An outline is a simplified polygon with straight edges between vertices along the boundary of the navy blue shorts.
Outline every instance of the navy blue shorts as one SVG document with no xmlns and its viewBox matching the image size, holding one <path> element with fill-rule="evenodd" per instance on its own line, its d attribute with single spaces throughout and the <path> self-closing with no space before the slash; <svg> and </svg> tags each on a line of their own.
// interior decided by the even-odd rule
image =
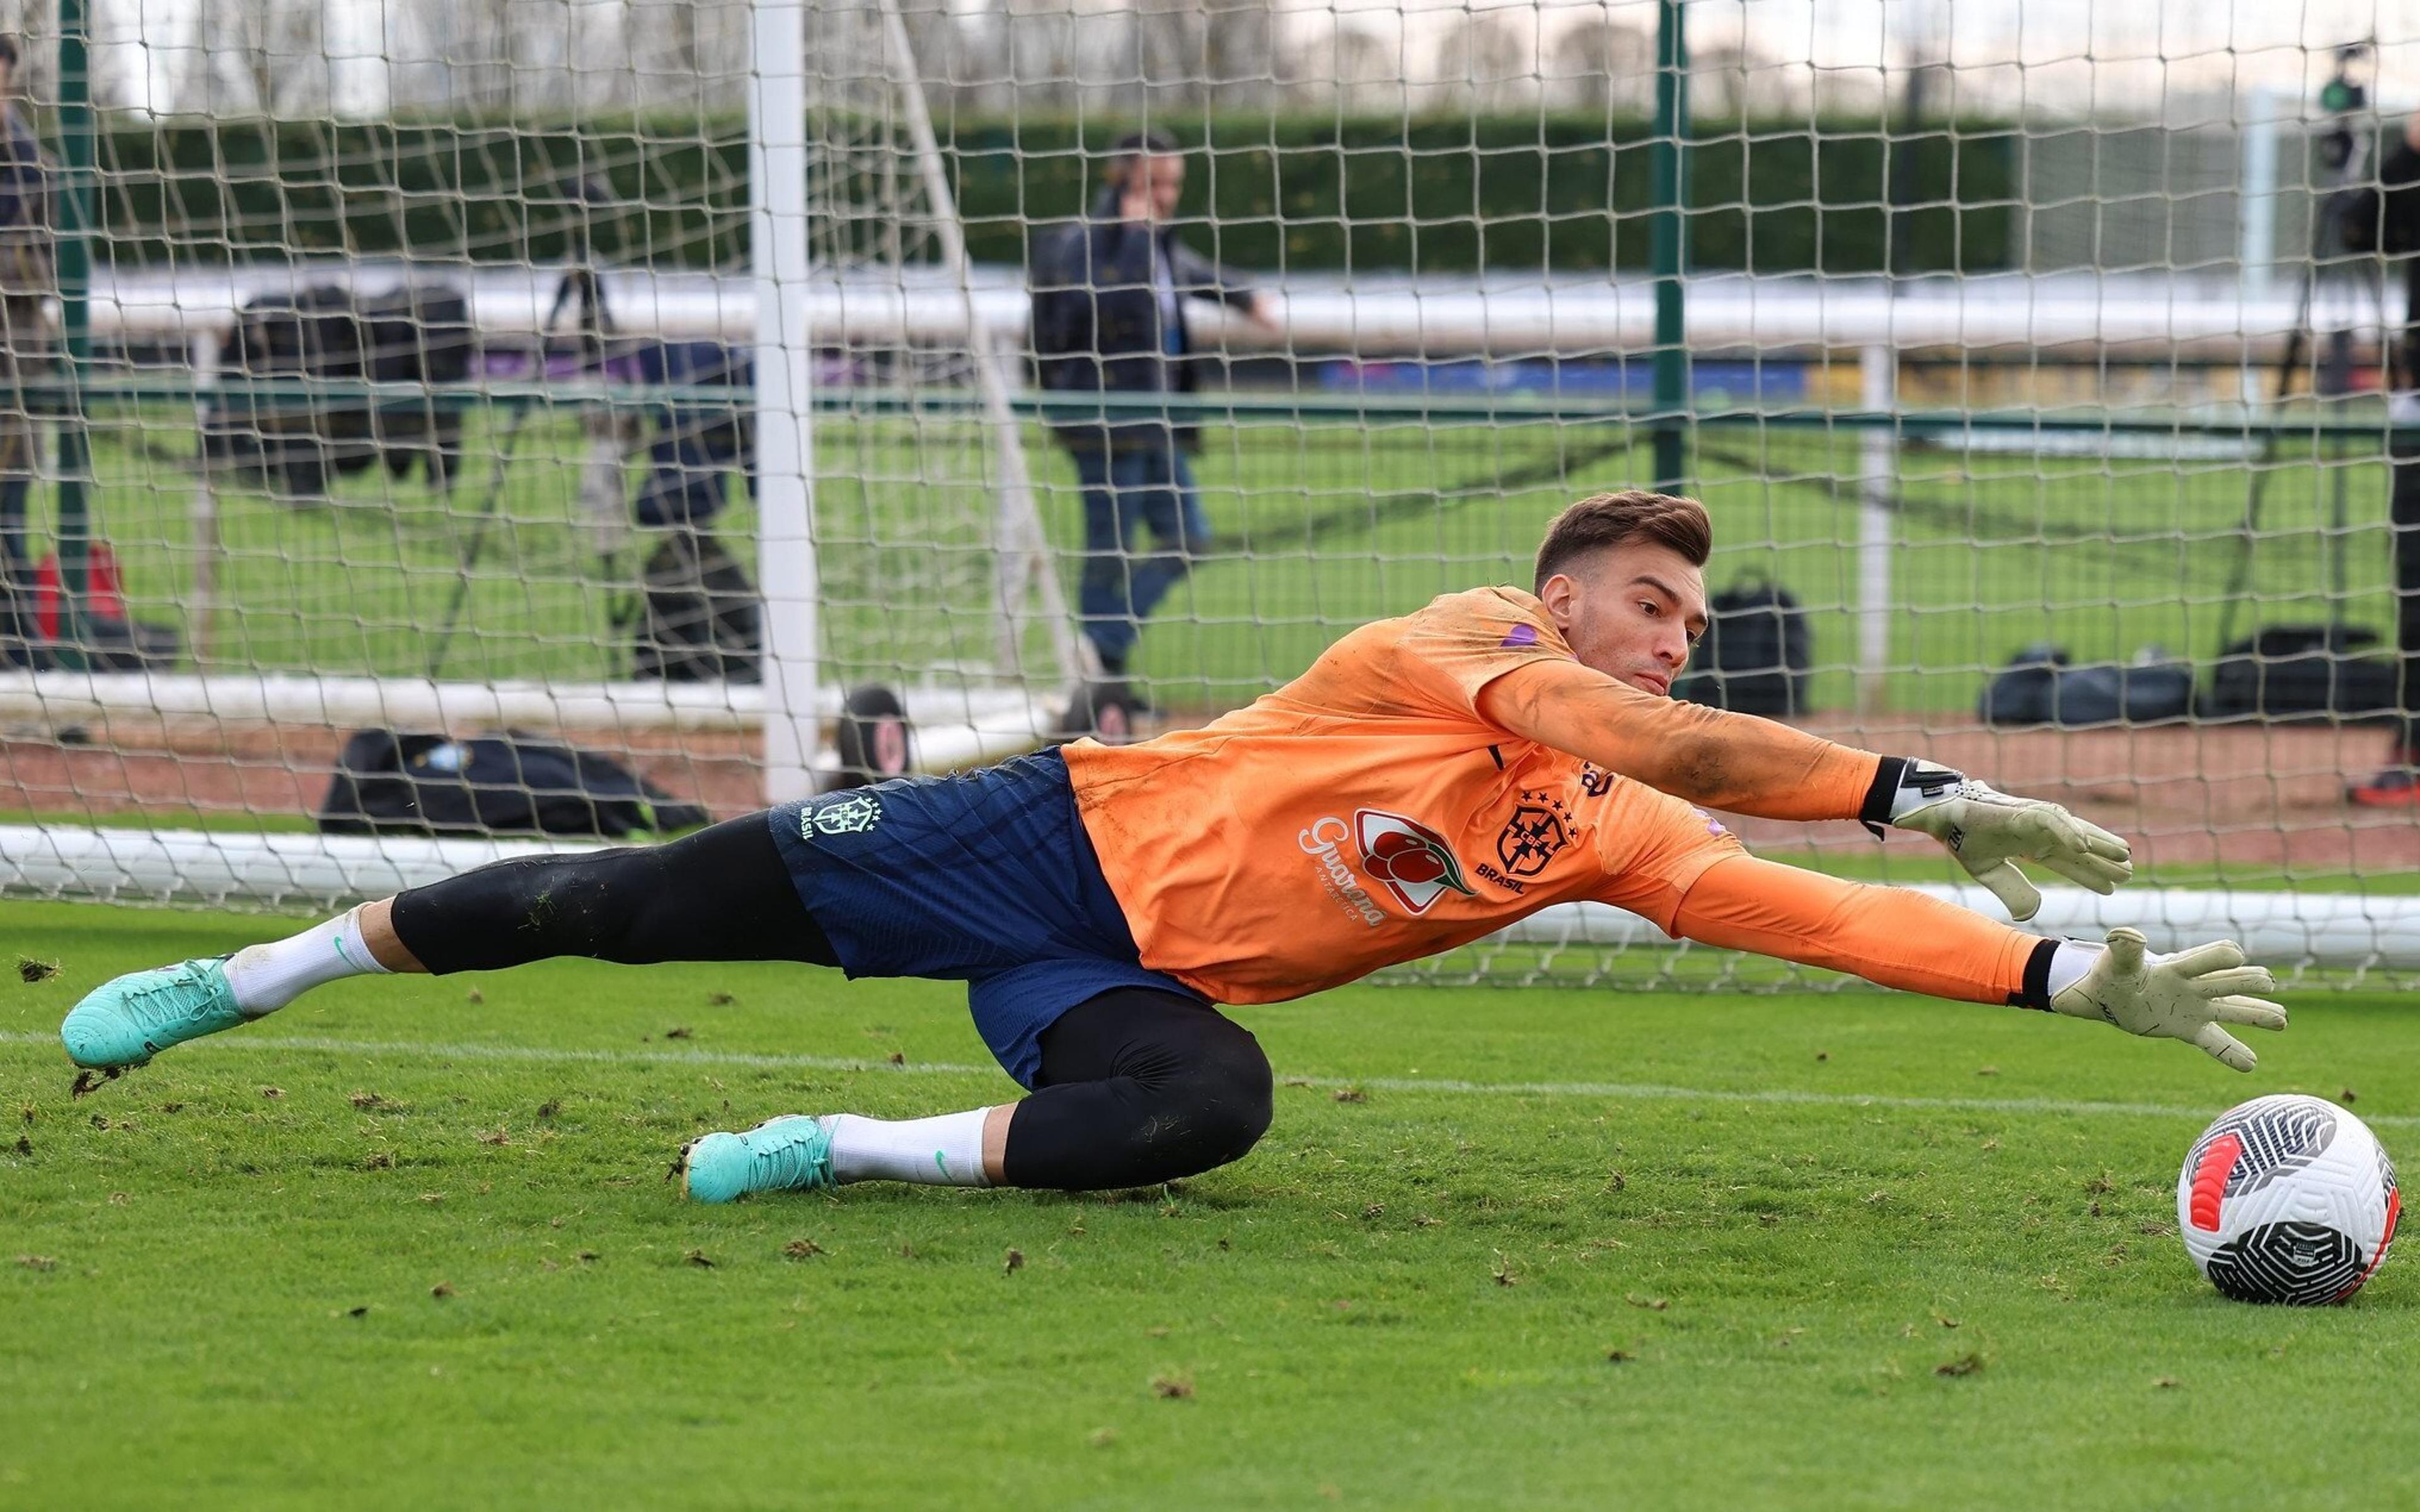
<svg viewBox="0 0 2420 1512">
<path fill-rule="evenodd" d="M 1063 757 L 1051 749 L 964 774 L 894 779 L 769 810 L 768 821 L 801 902 L 828 935 L 847 976 L 965 980 L 975 1026 L 1007 1073 L 1030 1088 L 1039 1069 L 1039 1036 L 1064 1011 L 1102 993 L 1123 987 L 1154 988 L 1205 1001 L 1174 979 L 1141 967 L 1133 936 L 1080 821 Z"/>
</svg>

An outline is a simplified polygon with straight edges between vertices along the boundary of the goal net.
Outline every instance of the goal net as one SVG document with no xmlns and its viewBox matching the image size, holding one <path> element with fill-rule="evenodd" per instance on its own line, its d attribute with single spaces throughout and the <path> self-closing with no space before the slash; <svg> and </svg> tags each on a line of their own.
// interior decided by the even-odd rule
<svg viewBox="0 0 2420 1512">
<path fill-rule="evenodd" d="M 309 905 L 446 874 L 520 845 L 639 838 L 867 776 L 955 767 L 1055 738 L 1079 700 L 1083 659 L 1015 418 L 1016 288 L 969 264 L 910 42 L 887 4 L 786 7 L 787 50 L 752 62 L 747 7 L 697 5 L 666 39 L 635 24 L 606 50 L 575 7 L 541 8 L 466 61 L 460 14 L 433 7 L 394 37 L 383 77 L 296 94 L 281 78 L 334 68 L 340 41 L 276 26 L 195 40 L 191 76 L 157 81 L 159 113 L 101 116 L 89 134 L 89 288 L 64 287 L 52 322 L 89 355 L 29 401 L 47 460 L 8 521 L 10 619 L 0 625 L 0 887 L 47 895 Z M 782 369 L 783 412 L 760 414 L 768 363 Z M 750 199 L 764 161 L 792 192 Z M 87 438 L 81 476 L 54 438 Z M 786 426 L 785 461 L 768 469 L 764 441 Z M 565 764 L 563 750 L 604 757 L 617 771 Z M 58 188 L 74 147 L 51 143 Z M 568 42 L 577 65 L 531 64 Z M 773 94 L 783 125 L 752 130 Z M 271 21 L 304 8 L 259 0 Z"/>
<path fill-rule="evenodd" d="M 1926 1 L 1855 13 L 1649 0 L 1476 8 L 690 0 L 650 9 L 438 0 L 368 41 L 296 0 L 239 0 L 256 21 L 164 43 L 103 8 L 90 56 L 89 301 L 67 287 L 59 319 L 89 332 L 76 383 L 33 384 L 31 526 L 10 534 L 19 667 L 0 669 L 0 889 L 44 895 L 318 906 L 542 841 L 498 802 L 448 829 L 332 835 L 321 814 L 350 733 L 425 735 L 448 762 L 502 730 L 608 755 L 654 786 L 645 812 L 731 814 L 864 766 L 963 766 L 1087 727 L 1106 702 L 1144 728 L 1202 721 L 1285 682 L 1349 627 L 1479 582 L 1523 582 L 1544 520 L 1586 492 L 1666 483 L 1713 508 L 1719 628 L 1687 695 L 1784 717 L 1863 748 L 1924 755 L 2067 804 L 2135 840 L 2141 876 L 2115 901 L 2052 888 L 2046 929 L 2141 925 L 2159 945 L 2231 933 L 2276 965 L 2397 975 L 2420 965 L 2420 829 L 2377 783 L 2401 719 L 2392 496 L 2397 482 L 2405 269 L 2346 233 L 2398 212 L 2359 196 L 2420 93 L 2420 20 L 2384 11 L 2336 36 L 2318 12 L 2095 8 L 2073 27 Z M 1218 273 L 1151 289 L 1163 380 L 1070 393 L 1035 349 L 1028 270 L 1071 222 L 1121 215 L 1119 142 L 1156 131 L 1185 165 L 1173 235 Z M 1396 980 L 1753 985 L 1817 980 L 1672 943 L 1613 910 L 1558 910 Z M 1762 854 L 1973 902 L 1931 844 L 1739 821 Z M 1084 406 L 1184 431 L 1194 500 L 1063 444 Z M 38 118 L 66 163 L 74 78 L 36 69 Z"/>
</svg>

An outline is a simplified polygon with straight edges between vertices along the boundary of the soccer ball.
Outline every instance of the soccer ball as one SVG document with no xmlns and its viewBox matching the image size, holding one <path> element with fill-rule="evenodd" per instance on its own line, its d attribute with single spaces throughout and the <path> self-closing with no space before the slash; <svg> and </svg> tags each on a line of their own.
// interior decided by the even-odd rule
<svg viewBox="0 0 2420 1512">
<path fill-rule="evenodd" d="M 2180 1231 L 2196 1267 L 2226 1297 L 2245 1302 L 2312 1305 L 2341 1302 L 2359 1289 L 2386 1259 L 2400 1209 L 2393 1163 L 2367 1127 L 2349 1111 L 2313 1096 L 2280 1094 L 2256 1098 L 2224 1113 L 2196 1139 L 2182 1167 L 2177 1196 Z"/>
</svg>

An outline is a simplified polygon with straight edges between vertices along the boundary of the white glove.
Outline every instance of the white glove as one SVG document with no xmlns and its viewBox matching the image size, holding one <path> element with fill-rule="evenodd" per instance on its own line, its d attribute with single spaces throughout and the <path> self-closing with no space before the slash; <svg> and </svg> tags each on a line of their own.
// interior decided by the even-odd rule
<svg viewBox="0 0 2420 1512">
<path fill-rule="evenodd" d="M 2057 804 L 2009 795 L 1952 770 L 1904 761 L 1900 784 L 1892 797 L 1888 821 L 1895 826 L 1918 831 L 1938 840 L 1976 880 L 1992 891 L 2018 922 L 2032 918 L 2042 903 L 2039 891 L 2013 863 L 2014 858 L 2032 860 L 2094 892 L 2106 895 L 2133 875 L 2130 846 L 2123 839 L 2081 819 Z"/>
<path fill-rule="evenodd" d="M 2288 1011 L 2278 1003 L 2242 994 L 2275 991 L 2274 980 L 2268 968 L 2247 964 L 2243 950 L 2233 941 L 2213 942 L 2168 955 L 2147 953 L 2145 934 L 2124 927 L 2110 930 L 2106 946 L 2071 984 L 2051 994 L 2052 1010 L 2070 1016 L 2100 1019 L 2132 1034 L 2190 1041 L 2235 1071 L 2251 1072 L 2257 1062 L 2254 1052 L 2221 1026 L 2227 1024 L 2279 1030 L 2287 1027 Z M 2096 948 L 2062 943 L 2059 953 Z"/>
</svg>

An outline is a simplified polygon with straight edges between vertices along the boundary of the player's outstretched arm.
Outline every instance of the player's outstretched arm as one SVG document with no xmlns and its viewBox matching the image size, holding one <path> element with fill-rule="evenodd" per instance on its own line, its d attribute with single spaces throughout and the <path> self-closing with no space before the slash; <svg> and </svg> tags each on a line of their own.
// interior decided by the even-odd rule
<svg viewBox="0 0 2420 1512">
<path fill-rule="evenodd" d="M 2097 1018 L 2135 1035 L 2179 1039 L 2193 1043 L 2232 1069 L 2248 1072 L 2257 1064 L 2255 1053 L 2226 1031 L 2226 1025 L 2283 1030 L 2288 1019 L 2284 1006 L 2254 995 L 2276 990 L 2269 969 L 2252 964 L 2235 941 L 2217 941 L 2166 955 L 2148 952 L 2143 933 L 2123 926 L 2109 932 L 2105 944 L 2075 981 L 2054 994 L 2051 1008 L 2069 1016 Z"/>
<path fill-rule="evenodd" d="M 2133 874 L 2128 842 L 2049 802 L 2006 795 L 1957 772 L 1911 758 L 1881 756 L 1831 742 L 1774 721 L 1678 702 L 1637 689 L 1576 662 L 1541 659 L 1510 671 L 1481 690 L 1480 715 L 1512 735 L 1555 748 L 1692 803 L 1751 816 L 1797 821 L 1855 818 L 1880 833 L 1883 825 L 1917 830 L 1938 841 L 2021 921 L 2040 911 L 2040 895 L 2013 862 L 2029 859 L 2103 895 Z"/>
<path fill-rule="evenodd" d="M 1828 741 L 1774 721 L 1701 706 L 1646 692 L 1569 659 L 1541 658 L 1509 671 L 1481 690 L 1475 706 L 1482 718 L 1518 738 L 1536 741 L 1695 804 L 1765 818 L 1803 821 L 1878 817 L 1868 810 L 1885 758 Z"/>
<path fill-rule="evenodd" d="M 1840 880 L 1739 854 L 1715 862 L 1691 887 L 1675 911 L 1672 933 L 1704 943 L 1853 973 L 1882 984 L 1956 1000 L 2006 1003 L 2100 1020 L 2136 1035 L 2185 1040 L 2236 1071 L 2251 1071 L 2257 1059 L 2226 1026 L 2286 1027 L 2287 1012 L 2280 1005 L 2255 995 L 2275 990 L 2270 971 L 2249 964 L 2234 941 L 2219 941 L 2164 956 L 2147 951 L 2143 934 L 2130 929 L 2112 930 L 2105 946 L 2036 938 L 1921 893 Z"/>
</svg>

